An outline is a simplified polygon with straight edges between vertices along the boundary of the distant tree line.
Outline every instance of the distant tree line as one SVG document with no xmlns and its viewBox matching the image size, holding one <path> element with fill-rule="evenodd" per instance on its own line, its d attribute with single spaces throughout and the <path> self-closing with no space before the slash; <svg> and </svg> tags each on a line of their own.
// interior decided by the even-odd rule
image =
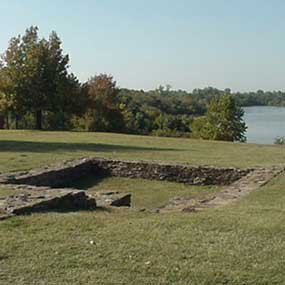
<svg viewBox="0 0 285 285">
<path fill-rule="evenodd" d="M 74 130 L 116 132 L 136 134 L 147 134 L 163 136 L 191 136 L 206 139 L 212 139 L 234 141 L 245 141 L 245 135 L 246 127 L 243 121 L 242 106 L 285 106 L 285 92 L 266 92 L 262 91 L 243 93 L 233 93 L 230 89 L 222 90 L 210 87 L 202 89 L 195 89 L 191 92 L 180 90 L 172 90 L 169 85 L 149 91 L 119 88 L 111 75 L 101 74 L 93 76 L 86 82 L 80 82 L 74 74 L 69 72 L 69 56 L 63 53 L 61 40 L 55 32 L 51 33 L 48 39 L 39 38 L 37 26 L 27 29 L 24 35 L 12 38 L 7 49 L 2 56 L 0 62 L 0 128 L 63 130 Z"/>
</svg>

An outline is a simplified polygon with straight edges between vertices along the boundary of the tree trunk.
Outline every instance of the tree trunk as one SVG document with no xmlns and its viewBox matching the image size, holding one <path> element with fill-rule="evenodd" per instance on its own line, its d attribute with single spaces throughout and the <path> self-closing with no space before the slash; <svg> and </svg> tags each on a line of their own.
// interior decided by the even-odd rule
<svg viewBox="0 0 285 285">
<path fill-rule="evenodd" d="M 62 112 L 61 119 L 61 126 L 62 130 L 65 130 L 65 121 L 64 112 Z"/>
<path fill-rule="evenodd" d="M 15 128 L 18 129 L 19 128 L 19 124 L 20 116 L 17 114 L 16 113 L 15 120 Z"/>
<path fill-rule="evenodd" d="M 6 129 L 10 129 L 9 118 L 9 114 L 7 111 L 6 118 Z"/>
<path fill-rule="evenodd" d="M 37 112 L 36 110 L 36 128 L 37 130 L 41 130 L 42 128 L 42 110 L 38 110 Z"/>
<path fill-rule="evenodd" d="M 0 129 L 4 129 L 5 125 L 5 120 L 4 116 L 0 115 Z"/>
</svg>

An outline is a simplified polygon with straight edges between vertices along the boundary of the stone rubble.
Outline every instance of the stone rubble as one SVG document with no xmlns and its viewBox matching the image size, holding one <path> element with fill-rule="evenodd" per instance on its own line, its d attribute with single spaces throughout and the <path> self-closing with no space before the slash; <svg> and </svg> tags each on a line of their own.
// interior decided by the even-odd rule
<svg viewBox="0 0 285 285">
<path fill-rule="evenodd" d="M 139 178 L 151 180 L 167 181 L 187 184 L 192 185 L 229 185 L 251 172 L 253 169 L 222 168 L 203 166 L 194 166 L 186 164 L 172 164 L 137 161 L 130 161 L 96 158 L 85 158 L 79 160 L 71 161 L 67 161 L 61 164 L 41 169 L 4 175 L 0 175 L 0 183 L 24 184 L 40 186 L 59 187 L 68 187 L 72 182 L 85 177 L 92 176 L 99 177 L 110 176 L 134 178 Z"/>
<path fill-rule="evenodd" d="M 274 177 L 284 170 L 280 168 L 253 169 L 222 168 L 203 166 L 193 166 L 186 164 L 173 164 L 136 161 L 130 161 L 96 158 L 84 158 L 79 160 L 67 161 L 56 165 L 35 170 L 4 174 L 0 174 L 0 185 L 13 189 L 22 191 L 20 195 L 13 195 L 4 198 L 0 198 L 0 219 L 14 215 L 27 214 L 34 212 L 41 212 L 51 210 L 59 210 L 94 209 L 97 207 L 131 207 L 131 195 L 127 193 L 112 192 L 102 193 L 96 193 L 91 195 L 87 192 L 69 188 L 74 182 L 91 176 L 98 177 L 112 176 L 176 182 L 194 185 L 218 185 L 227 186 L 225 190 L 215 195 L 203 200 L 179 197 L 174 198 L 166 205 L 158 209 L 154 209 L 154 212 L 164 213 L 165 212 L 194 212 L 211 207 L 217 207 L 239 199 L 268 182 Z"/>
<path fill-rule="evenodd" d="M 175 198 L 171 200 L 165 205 L 158 209 L 159 213 L 180 212 L 197 212 L 209 208 L 214 208 L 222 206 L 239 200 L 250 193 L 265 185 L 275 177 L 285 170 L 282 168 L 275 167 L 271 168 L 264 168 L 256 169 L 232 184 L 228 186 L 221 192 L 211 196 L 206 199 L 201 200 L 187 197 L 186 198 L 180 197 Z"/>
<path fill-rule="evenodd" d="M 98 192 L 94 194 L 91 195 L 96 199 L 97 203 L 97 206 L 100 207 L 131 207 L 131 194 L 122 193 L 118 192 Z"/>
<path fill-rule="evenodd" d="M 72 189 L 50 189 L 38 187 L 33 189 L 24 187 L 23 185 L 22 189 L 18 188 L 22 193 L 0 198 L 0 212 L 4 215 L 12 216 L 17 215 L 25 215 L 37 212 L 55 211 L 78 210 L 91 210 L 96 209 L 96 200 L 89 195 L 87 195 L 85 191 L 81 191 Z"/>
<path fill-rule="evenodd" d="M 37 212 L 58 211 L 96 210 L 97 208 L 116 207 L 131 207 L 131 194 L 115 192 L 99 193 L 101 192 L 90 194 L 86 191 L 71 189 L 67 188 L 61 189 L 57 189 L 45 187 L 41 187 L 26 185 L 9 185 L 11 189 L 14 189 L 16 194 L 4 197 L 0 197 L 0 220 L 6 218 L 17 215 L 26 215 Z"/>
</svg>

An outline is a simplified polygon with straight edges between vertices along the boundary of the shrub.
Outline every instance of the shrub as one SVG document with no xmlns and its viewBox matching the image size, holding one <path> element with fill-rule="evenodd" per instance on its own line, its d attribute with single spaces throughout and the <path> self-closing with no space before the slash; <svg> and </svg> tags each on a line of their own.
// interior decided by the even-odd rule
<svg viewBox="0 0 285 285">
<path fill-rule="evenodd" d="M 285 138 L 283 137 L 279 137 L 279 136 L 275 138 L 274 143 L 274 144 L 279 145 L 284 145 L 285 143 Z"/>
<path fill-rule="evenodd" d="M 244 112 L 240 107 L 236 105 L 235 99 L 230 94 L 226 94 L 222 96 L 215 98 L 211 101 L 207 112 L 204 117 L 196 118 L 192 126 L 193 137 L 199 137 L 203 139 L 213 140 L 232 141 L 238 141 L 242 142 L 246 141 L 245 133 L 247 128 L 243 119 Z"/>
</svg>

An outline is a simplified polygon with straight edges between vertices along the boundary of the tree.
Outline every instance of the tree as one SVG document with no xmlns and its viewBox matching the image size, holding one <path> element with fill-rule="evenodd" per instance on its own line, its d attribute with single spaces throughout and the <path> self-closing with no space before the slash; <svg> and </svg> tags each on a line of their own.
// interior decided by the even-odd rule
<svg viewBox="0 0 285 285">
<path fill-rule="evenodd" d="M 63 89 L 58 93 L 62 95 L 55 98 L 56 102 L 54 109 L 54 111 L 49 113 L 48 120 L 48 126 L 52 129 L 60 130 L 64 130 L 72 128 L 72 122 L 75 116 L 83 116 L 87 109 L 88 103 L 88 99 L 80 83 L 74 74 L 69 74 L 66 78 L 62 80 L 62 84 L 59 87 Z"/>
<path fill-rule="evenodd" d="M 0 61 L 0 114 L 1 119 L 0 117 L 1 124 L 0 128 L 4 128 L 4 124 L 9 130 L 9 116 L 11 113 L 15 113 L 15 105 L 12 86 L 10 81 L 7 75 L 7 69 L 3 67 L 3 66 Z"/>
<path fill-rule="evenodd" d="M 89 118 L 89 124 L 88 128 L 92 131 L 121 131 L 124 126 L 123 120 L 123 116 L 119 107 L 119 103 L 118 96 L 119 90 L 116 85 L 116 81 L 114 81 L 112 75 L 101 74 L 91 78 L 84 86 L 85 91 L 88 95 L 89 105 L 88 103 L 89 109 L 87 115 Z"/>
<path fill-rule="evenodd" d="M 66 92 L 69 80 L 68 73 L 68 65 L 69 59 L 68 55 L 64 55 L 61 46 L 61 41 L 55 32 L 51 33 L 49 40 L 39 39 L 38 34 L 38 28 L 33 26 L 26 30 L 24 36 L 19 36 L 11 39 L 9 46 L 2 58 L 2 63 L 11 86 L 10 93 L 13 94 L 15 102 L 15 109 L 19 112 L 23 113 L 30 112 L 34 113 L 36 122 L 36 129 L 42 129 L 42 117 L 44 111 L 59 112 L 65 107 L 62 103 L 65 96 L 67 96 Z"/>
<path fill-rule="evenodd" d="M 0 125 L 1 125 L 0 129 L 4 128 L 5 122 L 6 124 L 6 128 L 9 129 L 9 115 L 14 109 L 14 103 L 12 99 L 4 94 L 5 93 L 0 92 L 0 121 L 1 121 Z"/>
<path fill-rule="evenodd" d="M 193 134 L 204 139 L 216 140 L 231 141 L 239 141 L 243 142 L 246 140 L 245 133 L 247 128 L 243 119 L 244 112 L 236 103 L 233 96 L 229 94 L 225 94 L 219 98 L 215 98 L 211 101 L 206 115 L 195 120 L 192 127 Z"/>
</svg>

